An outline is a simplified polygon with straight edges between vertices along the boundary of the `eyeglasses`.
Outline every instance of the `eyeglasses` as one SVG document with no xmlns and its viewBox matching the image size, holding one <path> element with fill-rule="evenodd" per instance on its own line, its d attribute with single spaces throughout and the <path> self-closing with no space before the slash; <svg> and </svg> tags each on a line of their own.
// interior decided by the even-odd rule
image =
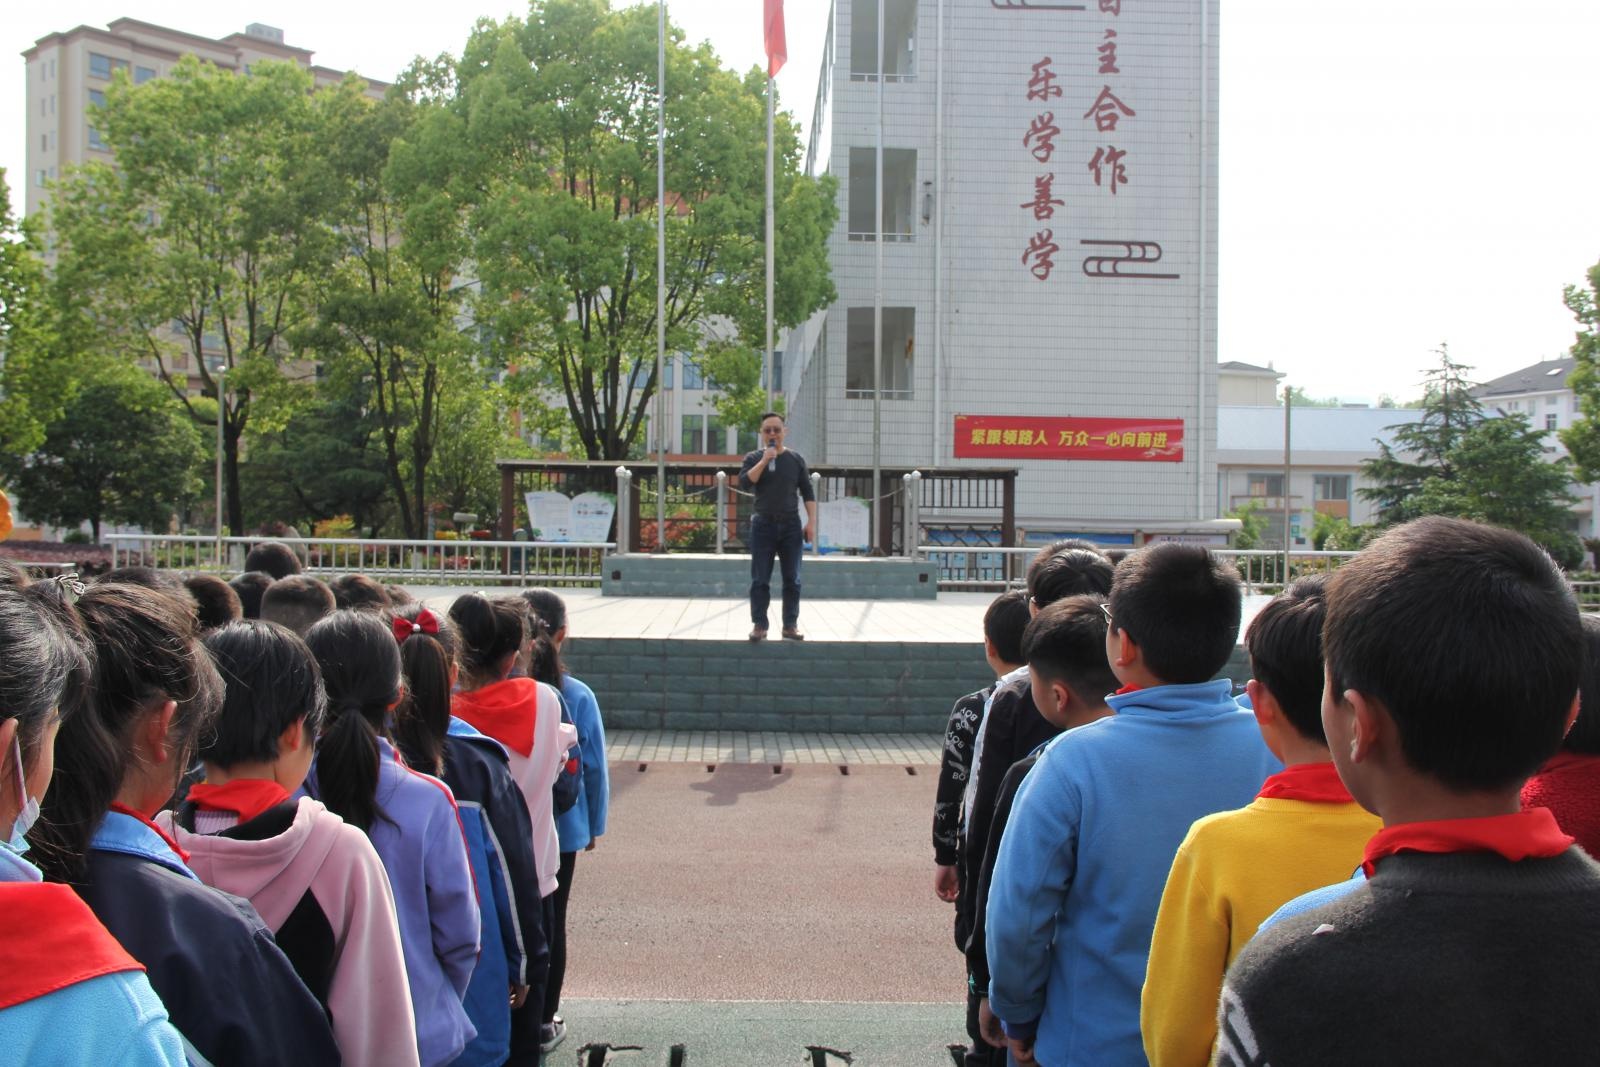
<svg viewBox="0 0 1600 1067">
<path fill-rule="evenodd" d="M 1105 618 L 1108 628 L 1114 628 L 1114 623 L 1112 614 L 1107 602 L 1100 602 L 1098 606 Z"/>
</svg>

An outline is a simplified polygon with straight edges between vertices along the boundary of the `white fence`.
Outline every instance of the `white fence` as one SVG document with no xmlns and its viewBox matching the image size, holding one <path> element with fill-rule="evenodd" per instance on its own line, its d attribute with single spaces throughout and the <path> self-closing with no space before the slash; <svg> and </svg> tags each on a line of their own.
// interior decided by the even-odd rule
<svg viewBox="0 0 1600 1067">
<path fill-rule="evenodd" d="M 613 542 L 566 542 L 509 541 L 230 537 L 108 534 L 113 566 L 144 565 L 158 568 L 231 574 L 242 571 L 249 548 L 270 539 L 289 545 L 301 559 L 306 572 L 318 575 L 361 573 L 382 580 L 445 585 L 597 585 L 605 555 L 615 547 Z"/>
<path fill-rule="evenodd" d="M 919 555 L 939 564 L 941 589 L 1001 590 L 1025 586 L 1027 565 L 1041 546 L 1020 547 L 958 546 L 922 543 L 917 550 Z M 1211 549 L 1212 554 L 1235 563 L 1249 593 L 1275 593 L 1283 587 L 1284 554 L 1278 550 L 1249 550 L 1219 547 Z M 1290 553 L 1290 578 L 1333 569 L 1357 554 L 1353 551 L 1303 551 Z"/>
</svg>

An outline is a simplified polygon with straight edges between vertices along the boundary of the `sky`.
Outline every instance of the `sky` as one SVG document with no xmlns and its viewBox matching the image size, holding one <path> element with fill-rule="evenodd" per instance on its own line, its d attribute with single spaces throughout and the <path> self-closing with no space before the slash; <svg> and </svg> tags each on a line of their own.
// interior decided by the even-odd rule
<svg viewBox="0 0 1600 1067">
<path fill-rule="evenodd" d="M 1600 256 L 1600 70 L 1592 52 L 1600 33 L 1600 4 L 1593 0 L 1419 0 L 1359 4 L 1334 0 L 1211 0 L 1220 14 L 1219 359 L 1274 366 L 1310 395 L 1354 402 L 1413 398 L 1441 343 L 1481 381 L 1566 353 L 1577 326 L 1562 302 L 1563 285 L 1580 284 Z M 44 34 L 127 16 L 217 38 L 258 21 L 281 27 L 287 43 L 314 50 L 316 63 L 389 80 L 416 54 L 458 53 L 476 20 L 526 11 L 504 0 L 400 7 L 404 14 L 373 19 L 370 6 L 301 0 L 243 3 L 233 0 L 67 0 L 58 7 L 0 0 L 0 52 L 12 55 L 13 74 L 0 89 L 0 163 L 14 187 L 24 179 L 24 76 L 20 53 Z M 675 0 L 667 12 L 691 41 L 709 40 L 726 63 L 741 71 L 762 62 L 761 0 Z M 826 0 L 786 0 L 789 63 L 778 75 L 779 103 L 809 124 L 828 13 Z"/>
</svg>

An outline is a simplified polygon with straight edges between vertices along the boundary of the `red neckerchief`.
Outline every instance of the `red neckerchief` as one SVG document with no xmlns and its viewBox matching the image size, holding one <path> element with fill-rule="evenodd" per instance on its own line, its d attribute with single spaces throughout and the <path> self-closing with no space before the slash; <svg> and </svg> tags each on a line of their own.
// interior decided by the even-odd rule
<svg viewBox="0 0 1600 1067">
<path fill-rule="evenodd" d="M 1137 684 L 1130 683 L 1114 691 L 1113 695 L 1123 695 L 1135 692 L 1141 690 L 1143 687 Z"/>
<path fill-rule="evenodd" d="M 1537 807 L 1518 813 L 1495 816 L 1405 823 L 1383 829 L 1370 839 L 1366 847 L 1363 868 L 1369 878 L 1374 876 L 1377 861 L 1400 852 L 1450 853 L 1482 851 L 1494 852 L 1513 862 L 1529 858 L 1547 858 L 1561 855 L 1576 839 L 1562 832 L 1549 808 Z"/>
<path fill-rule="evenodd" d="M 1575 768 L 1592 767 L 1600 763 L 1600 755 L 1586 753 L 1568 752 L 1558 752 L 1555 756 L 1551 757 L 1537 774 L 1541 775 Z"/>
<path fill-rule="evenodd" d="M 233 812 L 241 823 L 247 822 L 273 807 L 288 802 L 290 793 L 275 781 L 259 779 L 235 779 L 221 785 L 198 783 L 190 787 L 188 797 L 200 810 Z"/>
<path fill-rule="evenodd" d="M 97 977 L 115 973 L 145 970 L 112 936 L 73 889 L 65 885 L 51 883 L 19 882 L 0 884 L 0 915 L 4 915 L 7 935 L 0 939 L 0 1010 L 18 1005 Z"/>
<path fill-rule="evenodd" d="M 187 866 L 190 859 L 190 854 L 178 845 L 174 838 L 143 814 L 119 802 L 113 802 L 110 806 L 110 811 L 125 815 L 134 818 L 147 827 L 161 838 L 181 861 Z"/>
<path fill-rule="evenodd" d="M 1268 777 L 1258 794 L 1258 798 L 1278 798 L 1323 803 L 1350 803 L 1353 799 L 1339 777 L 1335 765 L 1331 761 L 1294 765 Z"/>
</svg>

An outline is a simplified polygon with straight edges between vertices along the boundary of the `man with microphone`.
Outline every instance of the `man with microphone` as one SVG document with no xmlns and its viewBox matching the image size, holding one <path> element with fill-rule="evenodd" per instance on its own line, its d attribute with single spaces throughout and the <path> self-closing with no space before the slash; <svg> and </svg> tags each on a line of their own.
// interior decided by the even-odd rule
<svg viewBox="0 0 1600 1067">
<path fill-rule="evenodd" d="M 806 462 L 800 454 L 783 446 L 787 426 L 782 415 L 771 411 L 762 416 L 760 431 L 763 447 L 744 456 L 738 485 L 754 494 L 754 511 L 750 528 L 751 574 L 750 603 L 753 626 L 748 639 L 756 643 L 767 638 L 770 580 L 775 554 L 780 563 L 782 579 L 782 637 L 791 640 L 805 639 L 798 629 L 800 592 L 799 571 L 804 541 L 814 541 L 817 507 Z M 796 493 L 805 506 L 806 518 L 803 528 L 796 505 Z"/>
</svg>

